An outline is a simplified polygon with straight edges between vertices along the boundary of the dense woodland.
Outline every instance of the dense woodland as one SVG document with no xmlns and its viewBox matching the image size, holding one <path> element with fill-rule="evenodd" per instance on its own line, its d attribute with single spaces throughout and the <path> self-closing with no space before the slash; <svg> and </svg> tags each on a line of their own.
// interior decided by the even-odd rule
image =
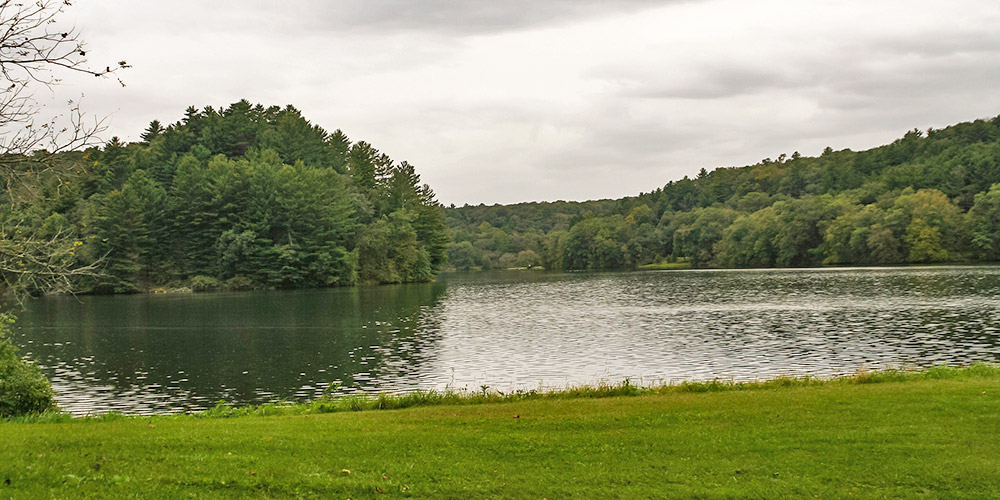
<svg viewBox="0 0 1000 500">
<path fill-rule="evenodd" d="M 796 153 L 737 168 L 702 169 L 697 177 L 672 181 L 655 191 L 617 200 L 527 203 L 508 205 L 452 207 L 446 211 L 452 242 L 449 252 L 450 265 L 458 269 L 544 266 L 551 269 L 626 269 L 657 262 L 685 262 L 695 267 L 792 267 L 826 265 L 872 265 L 1000 260 L 1000 121 L 999 117 L 924 132 L 914 129 L 891 144 L 865 151 L 825 149 L 820 157 L 804 157 Z"/>
<path fill-rule="evenodd" d="M 162 287 L 190 287 L 196 290 L 311 287 L 366 283 L 430 281 L 446 259 L 447 237 L 442 207 L 409 163 L 393 161 L 366 142 L 351 142 L 340 130 L 330 133 L 308 122 L 294 107 L 266 107 L 241 101 L 223 109 L 190 107 L 181 121 L 165 126 L 154 120 L 138 142 L 123 144 L 115 138 L 100 148 L 50 155 L 43 150 L 27 157 L 11 156 L 2 161 L 14 173 L 6 176 L 4 201 L 12 210 L 0 212 L 0 227 L 23 244 L 68 240 L 71 247 L 45 257 L 69 260 L 77 267 L 96 263 L 95 271 L 79 278 L 75 288 L 84 292 L 119 293 Z M 31 261 L 19 261 L 17 265 L 32 266 Z"/>
<path fill-rule="evenodd" d="M 862 152 L 826 149 L 820 157 L 780 156 L 750 166 L 701 171 L 696 178 L 673 181 L 652 192 L 617 200 L 530 203 L 443 209 L 409 163 L 393 161 L 365 142 L 351 142 L 340 130 L 330 133 L 310 123 L 294 108 L 265 107 L 241 101 L 221 110 L 189 108 L 182 120 L 167 126 L 152 121 L 139 142 L 124 144 L 114 138 L 102 147 L 51 155 L 46 152 L 3 158 L 3 164 L 15 173 L 5 177 L 4 201 L 12 210 L 0 212 L 0 227 L 9 242 L 70 241 L 65 251 L 47 254 L 69 267 L 94 269 L 78 277 L 74 289 L 100 294 L 187 286 L 195 290 L 307 287 L 428 281 L 446 264 L 455 268 L 628 269 L 651 263 L 682 262 L 695 267 L 786 267 L 828 265 L 865 265 L 1000 260 L 1000 118 L 964 123 L 940 130 L 911 131 L 891 144 Z"/>
</svg>

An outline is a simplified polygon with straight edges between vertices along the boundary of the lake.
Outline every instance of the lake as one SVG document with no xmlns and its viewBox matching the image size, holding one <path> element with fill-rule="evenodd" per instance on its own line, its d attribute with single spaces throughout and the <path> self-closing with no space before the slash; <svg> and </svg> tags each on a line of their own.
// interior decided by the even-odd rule
<svg viewBox="0 0 1000 500">
<path fill-rule="evenodd" d="M 52 297 L 31 301 L 19 315 L 14 341 L 50 376 L 60 407 L 75 414 L 107 412 L 166 413 L 204 409 L 221 400 L 238 404 L 314 398 L 326 390 L 339 394 L 407 391 L 415 389 L 547 389 L 628 379 L 641 384 L 720 378 L 743 380 L 790 375 L 831 376 L 875 368 L 1000 361 L 1000 267 L 926 267 L 756 270 L 658 271 L 621 273 L 476 272 L 442 274 L 436 283 L 300 291 L 159 295 Z"/>
</svg>

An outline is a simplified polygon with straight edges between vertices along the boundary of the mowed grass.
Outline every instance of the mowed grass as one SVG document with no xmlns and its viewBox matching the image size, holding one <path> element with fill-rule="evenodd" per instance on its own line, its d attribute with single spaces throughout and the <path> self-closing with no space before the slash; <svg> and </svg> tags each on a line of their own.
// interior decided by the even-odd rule
<svg viewBox="0 0 1000 500">
<path fill-rule="evenodd" d="M 871 375 L 831 381 L 803 380 L 746 385 L 707 383 L 645 391 L 635 396 L 526 398 L 510 402 L 421 406 L 395 410 L 260 416 L 259 411 L 231 418 L 181 417 L 124 418 L 0 424 L 0 498 L 446 498 L 583 499 L 636 498 L 1000 498 L 1000 368 L 982 366 L 909 374 Z"/>
</svg>

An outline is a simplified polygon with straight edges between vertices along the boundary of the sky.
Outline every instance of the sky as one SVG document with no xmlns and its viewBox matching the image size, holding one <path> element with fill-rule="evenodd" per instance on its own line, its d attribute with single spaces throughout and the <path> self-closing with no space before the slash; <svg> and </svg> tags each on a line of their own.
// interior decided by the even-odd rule
<svg viewBox="0 0 1000 500">
<path fill-rule="evenodd" d="M 136 141 L 151 120 L 176 123 L 189 105 L 223 107 L 242 99 L 266 105 L 294 105 L 314 124 L 370 143 L 395 160 L 411 162 L 445 205 L 615 198 L 647 192 L 705 168 L 745 165 L 795 151 L 811 157 L 826 148 L 862 150 L 890 142 L 909 131 L 1000 115 L 1000 3 L 995 0 L 806 0 L 496 0 L 173 1 L 79 0 L 65 10 L 61 21 L 74 24 L 87 44 L 88 61 L 98 68 L 124 59 L 133 67 L 120 73 L 125 87 L 112 80 L 68 76 L 55 93 L 80 97 L 87 113 L 110 118 L 106 135 Z"/>
</svg>

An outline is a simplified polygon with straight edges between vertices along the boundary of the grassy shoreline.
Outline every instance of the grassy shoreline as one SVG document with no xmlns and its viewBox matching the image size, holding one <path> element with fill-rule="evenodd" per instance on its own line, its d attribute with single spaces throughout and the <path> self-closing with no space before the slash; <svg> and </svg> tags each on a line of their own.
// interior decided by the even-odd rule
<svg viewBox="0 0 1000 500">
<path fill-rule="evenodd" d="M 968 367 L 870 372 L 836 379 L 788 378 L 749 383 L 719 381 L 647 388 L 625 385 L 530 395 L 469 394 L 440 399 L 368 398 L 367 408 L 340 398 L 341 407 L 298 406 L 216 409 L 200 415 L 44 420 L 0 422 L 0 498 L 754 498 L 1000 498 L 1000 366 L 979 364 Z M 388 407 L 390 401 L 412 407 L 387 411 L 356 411 Z"/>
<path fill-rule="evenodd" d="M 627 397 L 689 393 L 760 390 L 788 387 L 803 387 L 836 384 L 869 384 L 874 383 L 973 378 L 1000 378 L 1000 364 L 975 363 L 967 366 L 951 366 L 943 365 L 926 368 L 890 368 L 878 370 L 859 369 L 855 374 L 830 377 L 802 376 L 785 376 L 749 381 L 738 381 L 730 379 L 715 379 L 704 381 L 685 381 L 651 385 L 637 385 L 628 380 L 615 384 L 606 383 L 569 387 L 559 390 L 518 390 L 507 392 L 491 390 L 486 385 L 479 391 L 437 390 L 418 390 L 402 393 L 363 394 L 343 396 L 328 396 L 301 403 L 283 402 L 241 406 L 220 402 L 216 407 L 198 412 L 158 415 L 131 415 L 114 412 L 90 416 L 78 416 L 57 412 L 7 418 L 0 418 L 0 422 L 33 423 L 57 423 L 112 420 L 136 418 L 228 418 L 244 416 L 277 416 L 402 409 L 425 406 L 456 406 L 511 403 L 521 401 L 590 398 Z"/>
</svg>

